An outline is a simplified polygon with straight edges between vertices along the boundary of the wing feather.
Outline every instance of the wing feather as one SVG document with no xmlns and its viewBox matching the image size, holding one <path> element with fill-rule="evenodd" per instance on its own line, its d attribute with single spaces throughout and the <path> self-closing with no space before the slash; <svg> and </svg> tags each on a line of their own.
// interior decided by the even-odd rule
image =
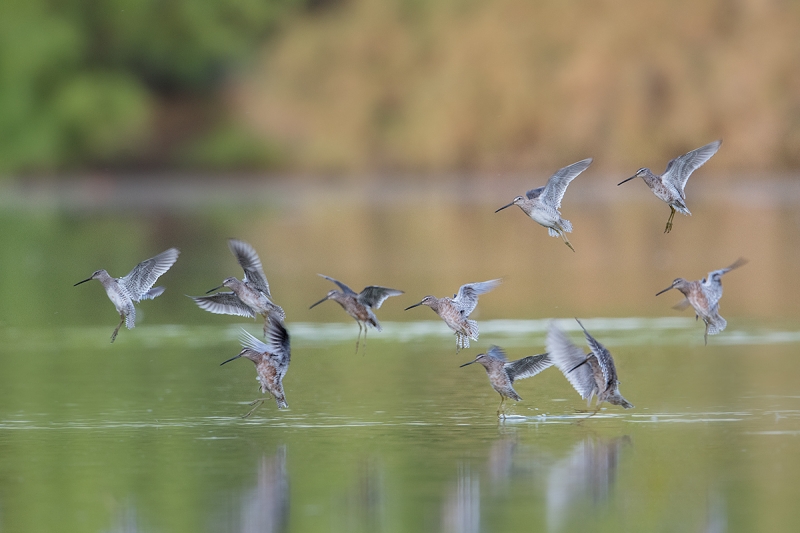
<svg viewBox="0 0 800 533">
<path fill-rule="evenodd" d="M 683 191 L 690 175 L 697 169 L 709 160 L 718 150 L 722 142 L 721 139 L 713 142 L 675 158 L 670 161 L 662 177 L 662 182 L 674 188 L 679 192 L 682 199 L 685 198 Z"/>
<path fill-rule="evenodd" d="M 346 294 L 354 296 L 358 296 L 358 294 L 347 285 L 335 279 L 328 276 L 321 274 L 317 274 L 321 277 L 330 281 L 334 283 Z"/>
<path fill-rule="evenodd" d="M 361 291 L 358 295 L 357 300 L 365 306 L 378 309 L 386 299 L 392 296 L 397 296 L 403 294 L 403 291 L 377 286 L 368 286 Z"/>
<path fill-rule="evenodd" d="M 466 284 L 461 286 L 457 294 L 453 300 L 454 305 L 461 311 L 464 316 L 469 316 L 477 305 L 478 296 L 494 289 L 501 283 L 500 279 L 489 280 L 489 281 Z"/>
<path fill-rule="evenodd" d="M 508 376 L 512 382 L 517 379 L 523 379 L 532 377 L 553 365 L 552 361 L 547 353 L 530 356 L 506 364 L 504 368 Z"/>
<path fill-rule="evenodd" d="M 243 302 L 233 292 L 221 292 L 209 296 L 189 297 L 202 309 L 215 314 L 220 314 L 240 316 L 250 318 L 255 318 L 255 314 L 252 309 Z"/>
<path fill-rule="evenodd" d="M 586 170 L 592 162 L 592 158 L 588 158 L 572 164 L 559 170 L 549 178 L 548 182 L 541 194 L 542 201 L 547 204 L 553 206 L 557 209 L 560 209 L 561 201 L 570 182 L 581 173 Z"/>
<path fill-rule="evenodd" d="M 228 243 L 231 251 L 236 258 L 245 275 L 243 280 L 263 293 L 269 298 L 271 297 L 268 281 L 264 273 L 261 261 L 255 249 L 249 244 L 243 241 L 235 239 L 229 239 Z"/>
<path fill-rule="evenodd" d="M 583 399 L 590 399 L 598 390 L 590 365 L 581 363 L 587 362 L 587 357 L 593 357 L 592 353 L 586 356 L 581 349 L 573 344 L 560 328 L 551 322 L 546 339 L 546 348 L 553 363 L 562 373 Z"/>
<path fill-rule="evenodd" d="M 160 276 L 167 272 L 176 261 L 180 252 L 177 248 L 171 248 L 154 257 L 141 262 L 125 276 L 118 280 L 121 285 L 127 290 L 132 299 L 138 302 L 141 298 L 147 294 Z"/>
</svg>

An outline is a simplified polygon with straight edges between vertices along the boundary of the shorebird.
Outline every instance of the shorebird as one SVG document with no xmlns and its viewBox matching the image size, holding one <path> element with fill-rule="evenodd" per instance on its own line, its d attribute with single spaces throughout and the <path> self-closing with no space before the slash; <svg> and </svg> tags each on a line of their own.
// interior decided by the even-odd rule
<svg viewBox="0 0 800 533">
<path fill-rule="evenodd" d="M 447 297 L 439 298 L 429 295 L 425 297 L 418 303 L 406 308 L 406 310 L 422 305 L 426 305 L 439 315 L 456 334 L 457 353 L 463 348 L 468 348 L 470 339 L 478 340 L 479 331 L 477 322 L 467 318 L 476 307 L 479 295 L 490 291 L 500 284 L 500 278 L 483 282 L 462 285 L 457 294 L 452 298 Z"/>
<path fill-rule="evenodd" d="M 474 360 L 460 365 L 461 368 L 477 362 L 484 366 L 491 385 L 501 396 L 501 402 L 497 412 L 498 417 L 505 418 L 505 413 L 503 409 L 503 405 L 506 398 L 510 398 L 518 402 L 522 399 L 513 388 L 514 380 L 532 377 L 553 365 L 547 353 L 529 356 L 512 362 L 508 362 L 504 351 L 499 346 L 493 346 L 485 353 L 479 354 Z"/>
<path fill-rule="evenodd" d="M 275 399 L 279 409 L 287 408 L 282 381 L 289 367 L 291 355 L 290 342 L 290 337 L 281 320 L 277 318 L 267 321 L 266 337 L 268 342 L 264 343 L 243 329 L 239 340 L 243 348 L 239 354 L 223 362 L 220 366 L 244 356 L 256 365 L 257 378 L 262 394 L 272 395 Z M 260 397 L 249 404 L 254 407 L 241 418 L 247 418 L 259 406 L 265 401 Z"/>
<path fill-rule="evenodd" d="M 532 219 L 539 224 L 547 228 L 550 236 L 555 237 L 562 237 L 566 245 L 575 252 L 573 247 L 567 238 L 566 233 L 572 232 L 572 226 L 571 222 L 562 218 L 560 213 L 561 201 L 570 182 L 587 168 L 593 162 L 592 158 L 588 158 L 572 164 L 559 170 L 549 178 L 548 183 L 544 186 L 529 190 L 524 196 L 518 196 L 510 203 L 496 210 L 495 213 L 514 205 L 518 206 Z"/>
<path fill-rule="evenodd" d="M 691 305 L 695 310 L 696 318 L 702 318 L 705 324 L 704 340 L 706 345 L 708 334 L 715 335 L 723 331 L 728 323 L 719 313 L 719 300 L 721 299 L 723 290 L 721 282 L 723 274 L 746 264 L 747 260 L 740 257 L 736 262 L 725 268 L 709 272 L 708 277 L 697 281 L 688 281 L 682 278 L 675 279 L 670 286 L 656 294 L 657 296 L 673 288 L 678 289 L 686 298 L 675 306 L 675 309 L 682 310 Z"/>
<path fill-rule="evenodd" d="M 101 283 L 120 316 L 120 322 L 112 334 L 111 340 L 112 344 L 124 322 L 129 330 L 134 328 L 136 315 L 134 304 L 146 299 L 154 299 L 165 291 L 164 287 L 152 287 L 159 277 L 168 271 L 176 261 L 180 252 L 175 248 L 171 248 L 154 257 L 141 262 L 125 276 L 120 278 L 113 278 L 103 269 L 95 271 L 90 277 L 73 285 L 75 286 L 97 278 Z"/>
<path fill-rule="evenodd" d="M 388 297 L 402 295 L 403 291 L 377 286 L 369 286 L 357 293 L 340 281 L 318 273 L 318 275 L 334 283 L 341 288 L 341 291 L 331 290 L 324 298 L 310 306 L 310 309 L 328 300 L 335 300 L 352 317 L 356 320 L 359 326 L 359 332 L 356 345 L 356 354 L 358 351 L 362 329 L 364 334 L 364 347 L 366 351 L 367 326 L 372 326 L 381 332 L 381 327 L 372 309 L 378 309 Z"/>
<path fill-rule="evenodd" d="M 265 336 L 267 331 L 267 323 L 272 316 L 281 321 L 285 320 L 285 311 L 273 302 L 268 283 L 258 254 L 251 245 L 243 241 L 235 239 L 228 239 L 229 247 L 244 272 L 244 277 L 241 281 L 234 277 L 229 277 L 224 280 L 221 285 L 208 291 L 207 294 L 224 287 L 230 288 L 233 292 L 221 292 L 209 296 L 191 297 L 200 308 L 215 314 L 226 314 L 254 318 L 258 315 L 262 315 L 265 320 L 264 330 Z"/>
<path fill-rule="evenodd" d="M 640 176 L 657 197 L 669 205 L 671 212 L 664 232 L 668 233 L 672 230 L 674 216 L 676 211 L 686 215 L 692 215 L 685 204 L 685 194 L 684 189 L 691 174 L 711 158 L 718 150 L 722 142 L 718 140 L 673 159 L 668 164 L 664 173 L 660 176 L 656 175 L 648 168 L 641 168 L 632 176 L 617 184 L 618 186 Z"/>
<path fill-rule="evenodd" d="M 603 402 L 608 402 L 614 405 L 619 405 L 626 409 L 634 407 L 619 392 L 619 382 L 614 362 L 610 352 L 593 337 L 589 334 L 580 321 L 576 319 L 583 330 L 588 344 L 591 351 L 584 355 L 583 350 L 573 344 L 562 330 L 552 322 L 549 327 L 546 342 L 546 347 L 553 363 L 564 375 L 570 383 L 581 396 L 590 406 L 593 395 L 597 396 L 596 408 L 592 414 L 596 413 Z"/>
</svg>

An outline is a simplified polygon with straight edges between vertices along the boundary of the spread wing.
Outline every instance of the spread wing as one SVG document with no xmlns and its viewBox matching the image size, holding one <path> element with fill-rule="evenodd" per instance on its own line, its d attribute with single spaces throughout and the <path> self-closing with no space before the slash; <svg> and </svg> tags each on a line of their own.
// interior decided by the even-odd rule
<svg viewBox="0 0 800 533">
<path fill-rule="evenodd" d="M 562 373 L 583 399 L 589 399 L 598 390 L 590 364 L 584 364 L 588 357 L 595 357 L 591 354 L 585 356 L 583 351 L 572 343 L 566 335 L 552 322 L 547 333 L 546 345 L 550 358 L 554 364 Z"/>
<path fill-rule="evenodd" d="M 130 272 L 125 276 L 119 279 L 119 283 L 126 289 L 133 300 L 138 301 L 147 294 L 160 276 L 167 272 L 176 261 L 180 252 L 175 248 L 171 248 L 154 257 L 141 262 Z"/>
<path fill-rule="evenodd" d="M 576 319 L 583 330 L 588 344 L 598 363 L 602 372 L 605 384 L 605 388 L 607 389 L 615 385 L 617 380 L 617 375 L 613 359 L 609 351 L 600 343 L 585 329 L 580 321 Z"/>
<path fill-rule="evenodd" d="M 392 296 L 397 296 L 403 294 L 403 291 L 377 286 L 368 286 L 358 294 L 357 299 L 359 302 L 368 307 L 378 309 L 386 299 Z"/>
<path fill-rule="evenodd" d="M 228 239 L 229 247 L 245 274 L 244 281 L 248 283 L 265 294 L 268 298 L 272 298 L 267 280 L 263 270 L 262 264 L 258 255 L 254 248 L 246 242 L 235 239 Z"/>
<path fill-rule="evenodd" d="M 552 361 L 547 353 L 530 356 L 506 364 L 504 368 L 508 376 L 511 381 L 532 377 L 553 365 Z"/>
<path fill-rule="evenodd" d="M 496 279 L 487 281 L 462 285 L 459 290 L 453 301 L 454 305 L 458 308 L 465 317 L 470 315 L 477 305 L 478 296 L 494 289 L 500 284 L 501 279 Z"/>
<path fill-rule="evenodd" d="M 266 334 L 267 342 L 269 348 L 269 352 L 272 356 L 288 363 L 291 356 L 290 337 L 288 332 L 282 323 L 278 320 L 270 320 Z"/>
<path fill-rule="evenodd" d="M 358 297 L 357 293 L 348 286 L 341 282 L 335 279 L 322 274 L 318 274 L 319 276 L 324 278 L 334 283 L 346 294 Z"/>
<path fill-rule="evenodd" d="M 251 318 L 255 318 L 255 314 L 251 308 L 245 304 L 233 292 L 223 292 L 207 296 L 191 297 L 196 304 L 202 309 L 215 314 L 220 314 L 241 316 Z"/>
<path fill-rule="evenodd" d="M 539 197 L 545 189 L 545 185 L 537 188 L 529 190 L 526 193 L 527 198 L 530 199 L 534 199 Z"/>
<path fill-rule="evenodd" d="M 676 189 L 680 194 L 682 199 L 685 199 L 684 188 L 692 172 L 708 161 L 718 150 L 722 142 L 720 139 L 711 143 L 675 158 L 670 161 L 662 177 L 662 182 Z"/>
<path fill-rule="evenodd" d="M 560 210 L 561 201 L 570 182 L 588 167 L 592 162 L 592 158 L 588 158 L 570 165 L 559 170 L 551 176 L 541 195 L 543 202 Z"/>
<path fill-rule="evenodd" d="M 723 291 L 721 282 L 723 275 L 730 271 L 748 263 L 747 259 L 739 258 L 736 262 L 725 268 L 709 272 L 706 278 L 702 280 L 702 287 L 707 297 L 714 302 L 718 302 L 721 298 Z"/>
</svg>

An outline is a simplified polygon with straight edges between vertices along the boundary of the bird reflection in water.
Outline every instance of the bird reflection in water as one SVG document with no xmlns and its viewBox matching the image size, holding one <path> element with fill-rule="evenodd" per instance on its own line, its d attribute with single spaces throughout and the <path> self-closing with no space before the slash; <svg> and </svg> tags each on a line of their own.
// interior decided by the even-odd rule
<svg viewBox="0 0 800 533">
<path fill-rule="evenodd" d="M 350 532 L 366 531 L 371 533 L 387 529 L 385 507 L 384 469 L 380 461 L 373 457 L 367 457 L 360 461 L 356 470 L 356 479 L 344 495 L 347 512 L 344 518 L 346 522 L 343 527 L 337 529 Z"/>
<path fill-rule="evenodd" d="M 111 528 L 102 530 L 105 533 L 139 533 L 151 530 L 148 528 L 144 528 L 139 521 L 136 507 L 128 500 L 120 505 L 114 514 L 114 521 Z"/>
<path fill-rule="evenodd" d="M 570 516 L 574 516 L 578 505 L 585 500 L 590 500 L 594 505 L 606 500 L 616 478 L 619 459 L 623 449 L 633 445 L 629 435 L 613 439 L 605 439 L 588 437 L 574 446 L 568 456 L 558 461 L 551 467 L 547 478 L 546 499 L 548 532 L 559 531 Z"/>
<path fill-rule="evenodd" d="M 458 476 L 456 481 L 449 489 L 442 506 L 442 530 L 446 533 L 476 533 L 480 531 L 480 482 L 478 474 L 472 472 L 469 467 L 460 464 L 458 468 Z"/>
<path fill-rule="evenodd" d="M 289 483 L 286 468 L 286 448 L 283 444 L 272 457 L 263 456 L 259 461 L 256 486 L 242 495 L 239 517 L 232 520 L 235 527 L 230 530 L 246 533 L 263 533 L 284 532 L 288 530 L 288 522 L 290 505 L 289 492 Z"/>
</svg>

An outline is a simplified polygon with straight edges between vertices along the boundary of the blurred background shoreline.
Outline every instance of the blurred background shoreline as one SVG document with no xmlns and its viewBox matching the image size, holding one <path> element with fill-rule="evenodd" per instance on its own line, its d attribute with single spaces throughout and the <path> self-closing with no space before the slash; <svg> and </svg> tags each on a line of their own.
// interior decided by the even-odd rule
<svg viewBox="0 0 800 533">
<path fill-rule="evenodd" d="M 263 172 L 300 181 L 307 175 L 333 175 L 364 183 L 385 173 L 435 175 L 478 172 L 493 180 L 498 173 L 553 170 L 589 155 L 595 158 L 593 170 L 630 175 L 642 165 L 661 172 L 670 158 L 720 137 L 725 143 L 707 169 L 726 181 L 728 173 L 789 172 L 800 169 L 800 43 L 800 5 L 769 0 L 705 2 L 596 3 L 446 0 L 425 3 L 412 0 L 270 0 L 144 2 L 69 0 L 57 2 L 7 2 L 0 9 L 0 177 L 54 175 L 64 179 L 95 171 L 129 176 L 154 172 Z"/>
</svg>

